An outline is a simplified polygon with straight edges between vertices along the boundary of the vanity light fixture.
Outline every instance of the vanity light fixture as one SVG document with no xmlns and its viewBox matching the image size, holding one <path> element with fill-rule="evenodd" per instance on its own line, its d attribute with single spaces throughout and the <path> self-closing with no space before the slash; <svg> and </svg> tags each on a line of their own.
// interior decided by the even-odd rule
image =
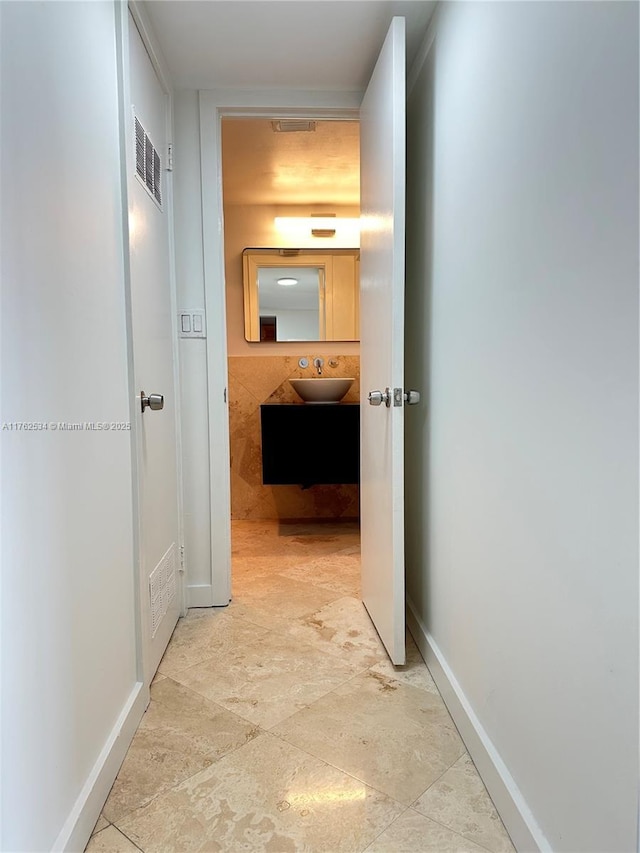
<svg viewBox="0 0 640 853">
<path fill-rule="evenodd" d="M 335 237 L 336 233 L 335 221 L 337 217 L 335 214 L 328 214 L 325 216 L 318 214 L 311 214 L 311 218 L 314 222 L 311 229 L 311 233 L 313 237 Z"/>
<path fill-rule="evenodd" d="M 297 285 L 299 280 L 295 278 L 288 277 L 285 277 L 277 279 L 277 284 L 283 286 L 292 286 Z"/>
<path fill-rule="evenodd" d="M 276 230 L 285 235 L 290 239 L 307 240 L 311 237 L 318 238 L 335 238 L 343 245 L 353 247 L 360 247 L 360 218 L 338 217 L 334 215 L 319 214 L 307 217 L 275 217 L 274 222 Z"/>
</svg>

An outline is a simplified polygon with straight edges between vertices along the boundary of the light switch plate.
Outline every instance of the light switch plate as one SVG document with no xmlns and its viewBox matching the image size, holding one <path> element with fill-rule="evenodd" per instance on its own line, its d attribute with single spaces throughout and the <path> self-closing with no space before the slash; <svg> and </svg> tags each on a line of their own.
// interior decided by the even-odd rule
<svg viewBox="0 0 640 853">
<path fill-rule="evenodd" d="M 178 334 L 180 338 L 206 338 L 206 330 L 204 310 L 200 309 L 181 309 L 178 313 Z"/>
</svg>

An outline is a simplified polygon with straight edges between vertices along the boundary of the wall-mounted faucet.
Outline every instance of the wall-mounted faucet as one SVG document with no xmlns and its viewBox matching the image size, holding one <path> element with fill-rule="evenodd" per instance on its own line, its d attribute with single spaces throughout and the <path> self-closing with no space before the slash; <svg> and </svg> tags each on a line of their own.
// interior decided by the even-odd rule
<svg viewBox="0 0 640 853">
<path fill-rule="evenodd" d="M 320 357 L 316 357 L 313 361 L 313 365 L 317 370 L 318 376 L 322 376 L 322 368 L 324 364 L 324 360 Z"/>
</svg>

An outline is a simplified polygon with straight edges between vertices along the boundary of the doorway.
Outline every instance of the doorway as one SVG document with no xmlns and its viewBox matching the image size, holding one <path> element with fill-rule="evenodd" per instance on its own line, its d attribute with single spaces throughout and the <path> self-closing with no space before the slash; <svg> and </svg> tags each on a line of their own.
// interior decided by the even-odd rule
<svg viewBox="0 0 640 853">
<path fill-rule="evenodd" d="M 363 255 L 361 311 L 367 306 L 363 326 L 367 332 L 367 351 L 377 350 L 380 370 L 367 375 L 367 387 L 387 390 L 370 391 L 368 399 L 373 407 L 385 400 L 385 407 L 376 411 L 386 439 L 379 449 L 372 444 L 368 416 L 363 417 L 361 473 L 373 472 L 366 482 L 369 508 L 378 508 L 378 513 L 367 512 L 366 537 L 370 553 L 382 530 L 384 550 L 367 563 L 368 582 L 363 599 L 378 600 L 377 592 L 385 585 L 392 589 L 380 624 L 395 664 L 404 662 L 404 574 L 402 481 L 403 443 L 403 327 L 405 147 L 405 23 L 403 18 L 393 18 L 363 101 L 357 92 L 329 93 L 302 91 L 200 91 L 198 101 L 205 303 L 208 321 L 207 346 L 207 394 L 208 408 L 211 563 L 210 604 L 227 605 L 231 597 L 231 574 L 229 438 L 227 386 L 225 262 L 223 249 L 222 120 L 226 117 L 274 118 L 361 120 L 363 162 L 360 175 L 364 177 L 361 224 L 367 240 Z"/>
<path fill-rule="evenodd" d="M 288 379 L 322 377 L 354 379 L 342 402 L 356 406 L 359 401 L 358 269 L 359 259 L 357 224 L 359 215 L 359 123 L 355 121 L 253 117 L 223 117 L 221 124 L 222 183 L 224 227 L 230 453 L 231 517 L 234 521 L 269 520 L 356 521 L 360 513 L 357 475 L 305 483 L 302 468 L 281 480 L 263 479 L 262 458 L 261 407 L 275 402 L 293 405 L 301 400 Z M 259 332 L 269 321 L 275 328 L 270 341 Z M 357 467 L 357 443 L 353 455 Z M 311 442 L 307 453 L 315 453 Z"/>
</svg>

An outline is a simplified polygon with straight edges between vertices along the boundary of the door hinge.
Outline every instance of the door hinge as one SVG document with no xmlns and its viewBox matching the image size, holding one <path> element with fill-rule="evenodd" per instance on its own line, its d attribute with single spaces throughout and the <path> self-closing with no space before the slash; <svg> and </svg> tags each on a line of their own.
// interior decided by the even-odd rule
<svg viewBox="0 0 640 853">
<path fill-rule="evenodd" d="M 167 147 L 167 171 L 173 171 L 174 166 L 173 161 L 173 144 L 169 143 Z"/>
<path fill-rule="evenodd" d="M 184 573 L 185 569 L 185 546 L 181 545 L 179 549 L 180 555 L 180 567 L 179 569 L 180 573 Z"/>
</svg>

